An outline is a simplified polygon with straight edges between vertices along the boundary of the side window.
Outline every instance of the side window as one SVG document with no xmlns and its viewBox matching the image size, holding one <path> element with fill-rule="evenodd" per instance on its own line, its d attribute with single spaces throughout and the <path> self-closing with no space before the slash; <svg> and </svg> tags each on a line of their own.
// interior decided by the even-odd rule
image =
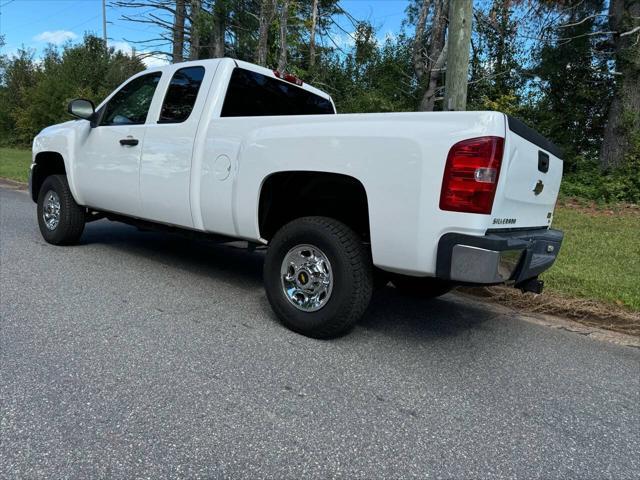
<svg viewBox="0 0 640 480">
<path fill-rule="evenodd" d="M 295 85 L 254 72 L 239 68 L 235 68 L 232 74 L 221 113 L 221 117 L 258 116 L 296 115 L 326 114 L 335 114 L 333 107 L 330 101 Z"/>
<path fill-rule="evenodd" d="M 176 71 L 169 85 L 162 107 L 158 123 L 178 123 L 186 121 L 190 115 L 196 100 L 205 72 L 204 67 L 200 66 L 179 69 Z"/>
<path fill-rule="evenodd" d="M 106 106 L 99 125 L 127 125 L 144 124 L 146 119 L 149 108 L 158 83 L 161 76 L 161 72 L 156 72 L 136 78 L 128 83 L 117 92 L 109 101 Z"/>
</svg>

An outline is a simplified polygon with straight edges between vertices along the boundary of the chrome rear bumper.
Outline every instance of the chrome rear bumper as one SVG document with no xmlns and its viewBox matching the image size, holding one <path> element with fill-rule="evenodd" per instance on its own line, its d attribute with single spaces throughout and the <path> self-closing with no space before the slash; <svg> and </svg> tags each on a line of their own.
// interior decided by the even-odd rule
<svg viewBox="0 0 640 480">
<path fill-rule="evenodd" d="M 470 284 L 495 284 L 513 282 L 517 285 L 535 277 L 552 266 L 558 254 L 564 235 L 560 230 L 541 229 L 509 232 L 491 232 L 484 236 L 474 236 L 452 233 L 444 235 L 439 241 L 437 265 L 437 277 L 459 283 Z"/>
</svg>

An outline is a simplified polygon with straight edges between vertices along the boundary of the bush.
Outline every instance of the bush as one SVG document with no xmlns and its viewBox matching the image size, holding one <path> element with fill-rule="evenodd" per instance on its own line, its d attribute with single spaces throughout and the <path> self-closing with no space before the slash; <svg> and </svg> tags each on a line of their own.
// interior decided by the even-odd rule
<svg viewBox="0 0 640 480">
<path fill-rule="evenodd" d="M 118 85 L 135 73 L 144 69 L 143 63 L 134 55 L 128 55 L 105 46 L 104 41 L 88 34 L 81 43 L 75 44 L 68 43 L 60 49 L 50 46 L 40 61 L 35 61 L 34 52 L 22 49 L 13 57 L 0 56 L 0 145 L 30 146 L 34 136 L 44 127 L 70 119 L 66 111 L 67 103 L 74 98 L 83 97 L 98 103 Z"/>
<path fill-rule="evenodd" d="M 603 172 L 595 161 L 586 160 L 582 158 L 577 158 L 574 172 L 565 174 L 561 187 L 561 194 L 565 196 L 578 197 L 599 202 L 619 202 L 640 203 L 640 163 L 635 159 L 626 166 L 611 172 Z"/>
</svg>

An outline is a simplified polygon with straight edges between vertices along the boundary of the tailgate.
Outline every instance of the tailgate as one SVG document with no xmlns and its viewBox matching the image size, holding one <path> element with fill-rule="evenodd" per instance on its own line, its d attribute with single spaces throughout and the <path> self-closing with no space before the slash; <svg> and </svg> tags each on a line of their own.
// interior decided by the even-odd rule
<svg viewBox="0 0 640 480">
<path fill-rule="evenodd" d="M 492 211 L 490 229 L 509 228 L 545 227 L 550 226 L 562 176 L 563 164 L 558 147 L 534 130 L 515 118 L 506 116 L 507 124 L 505 139 L 505 147 L 498 185 Z"/>
</svg>

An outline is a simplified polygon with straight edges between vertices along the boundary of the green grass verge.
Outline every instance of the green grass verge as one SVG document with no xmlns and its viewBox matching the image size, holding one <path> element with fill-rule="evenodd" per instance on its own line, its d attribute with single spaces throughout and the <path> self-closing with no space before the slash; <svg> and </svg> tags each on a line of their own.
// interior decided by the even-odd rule
<svg viewBox="0 0 640 480">
<path fill-rule="evenodd" d="M 0 147 L 0 177 L 8 178 L 16 181 L 27 182 L 28 178 L 29 166 L 31 162 L 31 150 Z"/>
<path fill-rule="evenodd" d="M 640 312 L 640 214 L 638 210 L 627 212 L 623 208 L 612 211 L 602 208 L 587 208 L 575 205 L 558 205 L 554 219 L 554 227 L 565 231 L 565 239 L 556 264 L 543 276 L 547 289 L 565 295 L 602 301 L 621 305 Z M 0 148 L 0 177 L 26 182 L 32 154 L 28 150 L 8 148 Z"/>
<path fill-rule="evenodd" d="M 609 210 L 602 208 L 583 209 L 575 205 L 559 205 L 554 216 L 553 227 L 564 231 L 565 236 L 557 262 L 543 277 L 548 289 L 564 295 L 603 301 L 627 307 L 640 312 L 640 212 L 636 209 L 622 209 Z"/>
</svg>

